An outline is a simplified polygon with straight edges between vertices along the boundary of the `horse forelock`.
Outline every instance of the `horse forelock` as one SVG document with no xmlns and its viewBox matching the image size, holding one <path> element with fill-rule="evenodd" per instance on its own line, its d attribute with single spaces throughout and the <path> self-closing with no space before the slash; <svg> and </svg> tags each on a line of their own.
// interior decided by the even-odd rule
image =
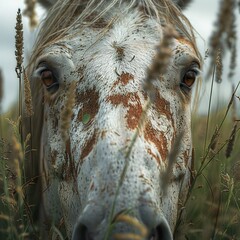
<svg viewBox="0 0 240 240">
<path fill-rule="evenodd" d="M 46 18 L 42 23 L 40 31 L 36 40 L 35 48 L 32 56 L 30 60 L 32 62 L 38 57 L 44 48 L 66 36 L 72 28 L 79 24 L 83 29 L 92 25 L 97 21 L 108 14 L 112 9 L 118 7 L 120 14 L 124 14 L 130 11 L 134 7 L 140 5 L 146 14 L 150 17 L 154 17 L 161 23 L 172 24 L 187 40 L 191 42 L 199 58 L 201 58 L 196 46 L 195 37 L 193 32 L 194 30 L 191 24 L 178 7 L 170 0 L 111 0 L 113 1 L 105 0 L 88 0 L 90 1 L 82 0 L 83 1 L 75 0 L 63 0 L 57 2 L 49 11 Z M 94 15 L 94 17 L 90 18 L 88 17 Z M 122 7 L 124 3 L 126 5 Z"/>
</svg>

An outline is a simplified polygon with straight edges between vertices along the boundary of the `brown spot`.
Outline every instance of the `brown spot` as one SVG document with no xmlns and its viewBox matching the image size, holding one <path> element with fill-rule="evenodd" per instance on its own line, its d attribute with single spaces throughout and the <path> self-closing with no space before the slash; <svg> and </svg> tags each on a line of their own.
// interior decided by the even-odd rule
<svg viewBox="0 0 240 240">
<path fill-rule="evenodd" d="M 111 104 L 115 105 L 119 105 L 121 104 L 128 109 L 127 113 L 125 117 L 127 120 L 127 125 L 129 129 L 135 129 L 138 125 L 138 123 L 142 113 L 142 107 L 139 96 L 138 97 L 137 93 L 128 93 L 125 95 L 118 94 L 107 97 L 109 98 L 106 100 L 112 103 Z"/>
<path fill-rule="evenodd" d="M 121 85 L 126 85 L 128 84 L 130 80 L 134 80 L 134 76 L 132 74 L 128 73 L 121 72 L 123 73 L 118 77 L 116 82 L 114 84 L 114 88 L 116 85 L 123 84 Z"/>
<path fill-rule="evenodd" d="M 164 115 L 165 115 L 168 120 L 171 121 L 173 128 L 175 127 L 172 112 L 171 114 L 170 103 L 162 97 L 160 95 L 158 91 L 156 94 L 155 104 L 154 107 L 159 114 Z"/>
<path fill-rule="evenodd" d="M 83 105 L 79 112 L 78 111 L 78 115 L 77 119 L 81 122 L 82 122 L 84 114 L 89 114 L 92 120 L 96 115 L 98 113 L 99 107 L 99 96 L 98 91 L 97 93 L 95 89 L 91 89 L 93 90 L 88 90 L 83 93 L 79 94 L 77 94 L 76 99 L 76 104 L 81 104 Z"/>
<path fill-rule="evenodd" d="M 159 156 L 155 155 L 151 150 L 152 149 L 148 149 L 147 151 L 149 155 L 150 155 L 154 158 L 155 158 L 158 163 L 160 164 L 160 160 Z"/>
<path fill-rule="evenodd" d="M 86 142 L 83 147 L 81 153 L 80 158 L 81 162 L 85 157 L 87 157 L 92 150 L 95 144 L 97 139 L 97 135 L 95 131 L 94 133 Z"/>
<path fill-rule="evenodd" d="M 161 156 L 163 161 L 166 161 L 166 159 L 168 155 L 169 152 L 167 146 L 167 140 L 163 132 L 159 132 L 155 130 L 152 126 L 150 122 L 147 122 L 146 127 L 145 125 L 144 135 L 145 139 L 150 142 L 154 143 L 159 152 Z"/>
</svg>

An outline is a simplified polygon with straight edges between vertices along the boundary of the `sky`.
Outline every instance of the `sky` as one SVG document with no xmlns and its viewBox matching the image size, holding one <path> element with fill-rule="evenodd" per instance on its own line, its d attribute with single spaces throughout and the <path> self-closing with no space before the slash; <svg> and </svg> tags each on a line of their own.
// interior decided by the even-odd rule
<svg viewBox="0 0 240 240">
<path fill-rule="evenodd" d="M 2 111 L 7 111 L 11 105 L 13 105 L 17 99 L 18 95 L 18 82 L 15 71 L 16 60 L 15 59 L 15 31 L 14 29 L 16 21 L 16 15 L 18 8 L 24 11 L 24 0 L 10 0 L 1 2 L 0 15 L 0 68 L 2 71 L 4 82 L 4 98 L 2 104 Z M 213 30 L 214 25 L 219 7 L 220 0 L 193 0 L 192 3 L 184 13 L 188 18 L 198 33 L 197 38 L 198 45 L 203 57 L 208 47 L 208 40 Z M 223 84 L 215 84 L 214 95 L 215 102 L 220 101 L 220 102 L 229 101 L 231 93 L 231 85 L 227 77 L 227 71 L 224 72 Z M 23 17 L 24 33 L 24 43 L 25 59 L 27 59 L 27 55 L 29 55 L 31 51 L 31 46 L 34 41 L 35 33 L 30 31 L 29 27 L 28 18 Z M 210 89 L 210 81 L 204 78 L 204 73 L 203 76 L 203 84 L 201 96 L 202 101 L 198 110 L 202 113 L 206 113 Z M 240 79 L 240 56 L 238 56 L 238 65 L 235 80 L 235 86 Z M 41 17 L 44 12 L 42 8 L 38 7 L 38 13 Z M 229 61 L 226 59 L 224 62 L 225 70 L 228 68 Z M 238 14 L 238 22 L 240 22 L 240 14 Z M 240 49 L 240 41 L 238 41 L 238 49 Z M 202 72 L 206 69 L 205 65 Z M 238 95 L 240 95 L 240 91 L 238 91 Z M 239 31 L 237 36 L 240 36 Z"/>
</svg>

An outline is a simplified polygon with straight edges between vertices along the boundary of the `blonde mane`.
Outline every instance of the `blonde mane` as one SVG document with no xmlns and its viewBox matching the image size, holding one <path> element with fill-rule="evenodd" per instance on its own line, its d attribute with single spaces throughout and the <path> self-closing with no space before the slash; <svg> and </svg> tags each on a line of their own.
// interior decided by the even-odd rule
<svg viewBox="0 0 240 240">
<path fill-rule="evenodd" d="M 135 6 L 141 4 L 144 8 L 146 12 L 150 17 L 155 17 L 161 24 L 161 19 L 167 24 L 172 24 L 185 38 L 191 42 L 199 58 L 201 56 L 197 50 L 193 28 L 188 19 L 183 14 L 179 8 L 174 4 L 172 0 L 106 0 L 59 0 L 49 11 L 46 18 L 42 24 L 35 46 L 30 62 L 35 60 L 47 46 L 59 40 L 68 34 L 71 29 L 77 25 L 80 25 L 82 29 L 86 27 L 90 26 L 102 17 L 104 17 L 112 9 L 118 7 L 120 12 L 124 14 L 131 10 Z M 88 20 L 87 17 L 96 12 L 97 14 L 94 19 Z M 128 3 L 127 7 L 122 7 L 123 2 Z M 100 13 L 97 9 L 103 9 Z"/>
</svg>

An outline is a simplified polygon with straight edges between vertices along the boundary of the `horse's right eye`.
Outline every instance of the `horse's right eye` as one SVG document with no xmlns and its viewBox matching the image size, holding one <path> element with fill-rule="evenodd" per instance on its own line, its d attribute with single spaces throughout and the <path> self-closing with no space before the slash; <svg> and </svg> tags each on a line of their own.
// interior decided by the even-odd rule
<svg viewBox="0 0 240 240">
<path fill-rule="evenodd" d="M 43 83 L 46 87 L 47 91 L 49 91 L 51 93 L 55 93 L 59 88 L 59 84 L 57 80 L 52 71 L 48 69 L 43 69 L 45 70 L 41 71 L 40 76 Z"/>
</svg>

